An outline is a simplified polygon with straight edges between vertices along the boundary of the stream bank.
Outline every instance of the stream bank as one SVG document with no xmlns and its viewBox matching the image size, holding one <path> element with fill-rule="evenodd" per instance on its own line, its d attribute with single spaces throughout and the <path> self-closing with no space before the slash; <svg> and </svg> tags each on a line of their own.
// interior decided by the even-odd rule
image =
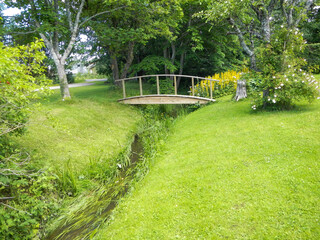
<svg viewBox="0 0 320 240">
<path fill-rule="evenodd" d="M 117 205 L 118 201 L 129 191 L 134 184 L 144 177 L 148 170 L 152 160 L 159 150 L 166 137 L 170 133 L 170 128 L 176 117 L 183 115 L 190 110 L 189 109 L 164 106 L 159 106 L 153 107 L 143 107 L 142 110 L 144 116 L 144 120 L 139 132 L 133 138 L 132 142 L 127 148 L 127 154 L 121 156 L 116 159 L 117 166 L 116 174 L 111 183 L 101 184 L 101 187 L 92 192 L 86 196 L 79 196 L 75 202 L 74 206 L 69 206 L 71 210 L 68 214 L 66 209 L 63 215 L 57 221 L 53 230 L 46 235 L 45 239 L 90 239 L 96 234 L 100 226 L 110 218 L 113 210 Z M 77 202 L 85 202 L 81 204 L 77 206 Z"/>
</svg>

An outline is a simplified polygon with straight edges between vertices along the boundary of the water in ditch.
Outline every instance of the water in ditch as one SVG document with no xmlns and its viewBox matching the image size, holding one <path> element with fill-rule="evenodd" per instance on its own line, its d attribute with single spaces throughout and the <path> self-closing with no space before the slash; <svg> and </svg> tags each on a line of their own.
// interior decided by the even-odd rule
<svg viewBox="0 0 320 240">
<path fill-rule="evenodd" d="M 134 178 L 134 172 L 133 170 L 141 158 L 143 151 L 143 146 L 137 134 L 131 146 L 130 163 L 128 166 L 124 167 L 120 166 L 120 172 L 113 186 L 102 194 L 90 204 L 89 204 L 83 209 L 78 211 L 75 217 L 70 220 L 62 224 L 47 236 L 45 239 L 52 240 L 89 239 L 95 235 L 100 225 L 104 223 L 110 216 L 113 210 L 117 205 L 118 200 L 126 194 L 128 190 L 130 181 Z"/>
</svg>

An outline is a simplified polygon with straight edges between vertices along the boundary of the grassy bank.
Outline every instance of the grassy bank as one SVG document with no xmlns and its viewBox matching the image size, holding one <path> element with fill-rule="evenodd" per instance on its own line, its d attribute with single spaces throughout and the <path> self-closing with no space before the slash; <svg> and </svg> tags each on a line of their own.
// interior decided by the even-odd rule
<svg viewBox="0 0 320 240">
<path fill-rule="evenodd" d="M 255 113 L 251 111 L 248 101 L 237 103 L 226 101 L 203 108 L 178 121 L 174 128 L 174 134 L 169 137 L 161 154 L 157 159 L 150 172 L 134 191 L 121 202 L 111 222 L 100 231 L 96 239 L 218 239 L 222 238 L 241 239 L 320 239 L 319 201 L 320 157 L 320 105 L 319 100 L 311 106 L 301 105 L 296 110 L 288 112 L 271 112 Z"/>
<path fill-rule="evenodd" d="M 120 90 L 116 92 L 113 86 L 100 83 L 95 84 L 97 85 L 70 89 L 72 96 L 72 100 L 63 102 L 60 98 L 59 91 L 50 97 L 43 105 L 40 111 L 32 115 L 26 134 L 15 139 L 20 146 L 31 152 L 39 165 L 45 168 L 51 168 L 55 172 L 63 172 L 67 171 L 77 177 L 88 172 L 89 167 L 100 161 L 114 161 L 114 159 L 126 145 L 136 131 L 137 123 L 141 117 L 139 112 L 134 108 L 117 103 L 116 101 L 120 96 Z M 111 165 L 116 163 L 110 162 Z M 104 166 L 108 166 L 107 162 Z"/>
</svg>

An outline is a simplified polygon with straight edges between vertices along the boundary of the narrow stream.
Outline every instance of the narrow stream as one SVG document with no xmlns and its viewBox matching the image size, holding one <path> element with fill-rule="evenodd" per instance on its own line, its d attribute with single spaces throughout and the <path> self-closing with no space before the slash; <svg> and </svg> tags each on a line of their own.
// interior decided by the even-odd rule
<svg viewBox="0 0 320 240">
<path fill-rule="evenodd" d="M 53 240 L 88 239 L 92 238 L 97 231 L 99 226 L 105 222 L 110 216 L 112 212 L 117 205 L 118 200 L 126 194 L 128 190 L 130 181 L 134 178 L 134 171 L 132 171 L 140 160 L 143 153 L 143 145 L 136 134 L 134 140 L 131 146 L 130 163 L 129 165 L 120 169 L 120 173 L 116 179 L 114 185 L 91 204 L 87 205 L 84 209 L 77 211 L 77 214 L 72 220 L 62 224 L 47 236 L 45 239 Z"/>
</svg>

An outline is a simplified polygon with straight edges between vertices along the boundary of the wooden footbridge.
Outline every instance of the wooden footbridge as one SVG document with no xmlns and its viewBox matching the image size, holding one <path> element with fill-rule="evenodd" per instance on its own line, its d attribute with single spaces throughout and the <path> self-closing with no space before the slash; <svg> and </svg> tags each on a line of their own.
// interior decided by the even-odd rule
<svg viewBox="0 0 320 240">
<path fill-rule="evenodd" d="M 128 78 L 120 79 L 116 80 L 116 82 L 121 82 L 123 90 L 123 98 L 118 100 L 120 102 L 126 104 L 186 104 L 205 104 L 209 102 L 213 102 L 215 101 L 212 96 L 213 88 L 213 82 L 218 82 L 218 80 L 194 76 L 183 75 L 163 74 L 159 74 L 157 75 L 147 75 Z M 197 96 L 195 96 L 195 82 L 201 80 L 210 80 L 210 98 L 206 98 Z M 143 95 L 143 89 L 142 78 L 150 78 L 155 76 L 156 80 L 157 90 L 157 94 L 149 95 Z M 183 78 L 187 78 L 191 80 L 191 95 L 178 95 L 177 88 L 177 77 Z M 174 90 L 175 94 L 160 94 L 160 85 L 161 77 L 173 79 Z M 139 81 L 140 95 L 136 96 L 127 97 L 126 91 L 125 82 L 130 80 L 134 80 Z"/>
</svg>

